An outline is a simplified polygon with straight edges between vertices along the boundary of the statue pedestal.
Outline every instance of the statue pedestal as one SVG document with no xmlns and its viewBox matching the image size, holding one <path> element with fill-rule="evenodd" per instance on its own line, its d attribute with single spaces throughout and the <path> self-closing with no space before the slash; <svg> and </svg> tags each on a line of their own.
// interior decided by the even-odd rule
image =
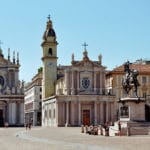
<svg viewBox="0 0 150 150">
<path fill-rule="evenodd" d="M 145 99 L 143 98 L 134 97 L 136 98 L 126 97 L 124 97 L 126 98 L 122 98 L 118 101 L 119 103 L 119 117 L 120 121 L 145 121 Z"/>
</svg>

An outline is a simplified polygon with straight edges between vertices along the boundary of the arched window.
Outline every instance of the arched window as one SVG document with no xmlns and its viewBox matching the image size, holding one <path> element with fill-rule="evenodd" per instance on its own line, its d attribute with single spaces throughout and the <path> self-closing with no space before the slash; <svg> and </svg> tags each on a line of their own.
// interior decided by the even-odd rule
<svg viewBox="0 0 150 150">
<path fill-rule="evenodd" d="M 52 48 L 49 48 L 48 53 L 50 55 L 52 55 Z"/>
</svg>

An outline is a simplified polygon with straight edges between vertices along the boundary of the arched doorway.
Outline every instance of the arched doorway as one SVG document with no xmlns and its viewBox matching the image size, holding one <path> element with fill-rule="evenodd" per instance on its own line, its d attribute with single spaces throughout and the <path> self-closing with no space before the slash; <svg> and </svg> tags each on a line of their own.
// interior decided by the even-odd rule
<svg viewBox="0 0 150 150">
<path fill-rule="evenodd" d="M 150 106 L 149 105 L 145 105 L 145 120 L 150 122 Z"/>
<path fill-rule="evenodd" d="M 3 111 L 4 110 L 0 109 L 0 126 L 4 126 L 4 120 L 3 115 Z"/>
</svg>

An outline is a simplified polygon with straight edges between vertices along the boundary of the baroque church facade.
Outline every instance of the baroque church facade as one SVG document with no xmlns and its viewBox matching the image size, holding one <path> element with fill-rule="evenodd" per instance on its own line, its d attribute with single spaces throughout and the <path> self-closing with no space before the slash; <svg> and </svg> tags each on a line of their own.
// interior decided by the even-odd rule
<svg viewBox="0 0 150 150">
<path fill-rule="evenodd" d="M 114 121 L 117 119 L 116 108 L 116 103 L 115 96 L 108 92 L 105 87 L 105 81 L 106 67 L 102 65 L 102 57 L 100 54 L 97 61 L 93 61 L 89 58 L 87 49 L 86 48 L 86 44 L 84 44 L 85 47 L 83 51 L 83 56 L 82 60 L 74 60 L 74 54 L 72 55 L 71 66 L 57 66 L 57 45 L 56 34 L 53 28 L 52 22 L 49 17 L 47 23 L 46 29 L 43 36 L 43 41 L 41 45 L 43 52 L 42 60 L 43 64 L 43 70 L 42 93 L 42 126 L 73 126 L 88 125 L 92 124 L 95 125 L 109 121 Z"/>
<path fill-rule="evenodd" d="M 20 81 L 19 80 L 19 66 L 20 68 L 19 59 L 19 55 L 17 52 L 17 60 L 15 57 L 15 52 L 13 52 L 13 60 L 10 60 L 10 51 L 8 48 L 8 59 L 4 58 L 4 56 L 2 52 L 2 50 L 0 47 L 0 126 L 2 126 L 6 123 L 10 126 L 23 126 L 24 124 L 24 82 Z"/>
</svg>

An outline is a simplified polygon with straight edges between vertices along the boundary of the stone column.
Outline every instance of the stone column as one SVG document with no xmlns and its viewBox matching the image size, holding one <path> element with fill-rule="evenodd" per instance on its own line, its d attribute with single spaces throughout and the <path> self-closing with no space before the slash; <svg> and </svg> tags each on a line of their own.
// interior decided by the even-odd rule
<svg viewBox="0 0 150 150">
<path fill-rule="evenodd" d="M 97 125 L 97 103 L 98 102 L 94 101 L 94 124 Z"/>
<path fill-rule="evenodd" d="M 103 102 L 101 102 L 100 105 L 100 122 L 103 123 L 104 123 L 104 111 L 102 110 L 104 110 L 103 106 Z"/>
<path fill-rule="evenodd" d="M 16 124 L 16 103 L 14 103 L 16 102 L 12 103 L 11 108 L 12 106 L 11 110 L 12 108 L 12 115 L 11 113 L 12 117 L 12 124 Z"/>
<path fill-rule="evenodd" d="M 79 92 L 80 88 L 80 75 L 78 70 L 77 72 L 77 92 Z"/>
<path fill-rule="evenodd" d="M 71 115 L 70 113 L 71 118 L 69 119 L 71 119 L 70 122 L 71 125 L 74 125 L 75 116 L 74 113 L 75 115 L 74 106 L 74 101 L 71 101 L 71 110 L 70 108 L 71 112 L 70 111 Z"/>
<path fill-rule="evenodd" d="M 96 85 L 96 72 L 94 72 L 94 92 L 96 93 L 97 90 Z"/>
<path fill-rule="evenodd" d="M 74 71 L 72 71 L 72 86 L 71 91 L 71 95 L 74 95 L 75 93 L 74 83 L 74 79 L 75 75 L 74 76 Z"/>
<path fill-rule="evenodd" d="M 100 94 L 102 94 L 102 87 L 103 89 L 102 84 L 102 73 L 100 71 L 100 87 L 99 91 L 100 89 Z"/>
<path fill-rule="evenodd" d="M 96 94 L 99 94 L 100 92 L 99 88 L 100 90 L 100 72 L 97 72 L 96 75 Z"/>
<path fill-rule="evenodd" d="M 114 106 L 112 101 L 110 105 L 111 105 L 111 121 L 114 122 Z"/>
<path fill-rule="evenodd" d="M 78 125 L 81 126 L 81 103 L 82 102 L 78 101 Z"/>
<path fill-rule="evenodd" d="M 56 126 L 60 125 L 59 124 L 59 119 L 58 121 L 59 116 L 58 112 L 59 104 L 57 100 L 56 103 L 56 112 L 55 110 L 56 116 Z"/>
<path fill-rule="evenodd" d="M 65 70 L 65 81 L 66 87 L 65 88 L 67 89 L 65 89 L 68 96 L 69 92 L 69 71 L 67 70 Z"/>
<path fill-rule="evenodd" d="M 106 121 L 110 121 L 110 103 L 108 102 L 106 102 Z"/>
<path fill-rule="evenodd" d="M 102 78 L 101 82 L 102 86 L 101 89 L 102 87 L 102 93 L 105 92 L 104 85 L 105 85 L 104 81 L 105 83 L 105 76 L 103 71 L 101 74 Z"/>
<path fill-rule="evenodd" d="M 66 121 L 65 125 L 67 128 L 69 121 L 69 102 L 67 100 L 66 105 Z"/>
<path fill-rule="evenodd" d="M 16 124 L 19 124 L 20 120 L 19 115 L 20 115 L 19 110 L 20 112 L 19 103 L 18 102 L 14 103 L 16 104 Z"/>
</svg>

